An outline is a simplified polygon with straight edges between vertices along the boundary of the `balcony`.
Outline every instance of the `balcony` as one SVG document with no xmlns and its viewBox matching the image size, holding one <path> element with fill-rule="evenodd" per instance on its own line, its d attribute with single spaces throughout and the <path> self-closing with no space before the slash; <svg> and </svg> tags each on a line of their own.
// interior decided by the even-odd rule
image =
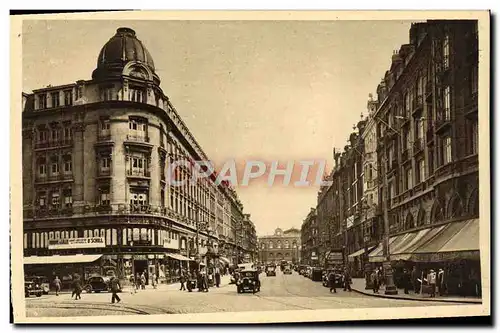
<svg viewBox="0 0 500 333">
<path fill-rule="evenodd" d="M 74 139 L 71 138 L 67 139 L 50 141 L 46 141 L 40 142 L 35 143 L 35 150 L 49 149 L 54 148 L 58 148 L 69 147 L 73 145 L 73 140 Z"/>
<path fill-rule="evenodd" d="M 73 174 L 71 173 L 61 173 L 57 174 L 45 175 L 43 176 L 37 175 L 36 179 L 36 183 L 50 183 L 54 182 L 71 181 L 73 180 Z"/>
<path fill-rule="evenodd" d="M 151 174 L 149 170 L 141 170 L 139 169 L 131 170 L 130 169 L 126 171 L 127 177 L 134 178 L 150 178 Z"/>
<path fill-rule="evenodd" d="M 105 169 L 98 169 L 97 172 L 97 177 L 100 178 L 106 178 L 111 177 L 112 173 L 111 169 L 109 168 Z"/>
<path fill-rule="evenodd" d="M 148 136 L 144 136 L 130 135 L 131 134 L 127 135 L 125 139 L 124 144 L 129 146 L 133 146 L 145 148 L 149 150 L 153 148 L 151 147 L 154 146 L 150 143 L 150 139 Z"/>
<path fill-rule="evenodd" d="M 130 205 L 130 213 L 134 214 L 135 213 L 141 213 L 148 214 L 152 213 L 152 206 L 142 204 L 144 205 Z"/>
<path fill-rule="evenodd" d="M 412 115 L 416 115 L 419 113 L 423 110 L 423 100 L 422 96 L 417 96 L 412 102 Z"/>
<path fill-rule="evenodd" d="M 110 146 L 114 144 L 114 142 L 112 139 L 111 133 L 107 132 L 99 132 L 97 139 L 97 142 L 94 144 L 97 146 L 105 146 L 110 145 Z"/>
<path fill-rule="evenodd" d="M 440 110 L 442 111 L 437 114 L 436 127 L 436 131 L 437 133 L 441 132 L 446 129 L 451 125 L 451 122 L 450 111 Z"/>
<path fill-rule="evenodd" d="M 423 151 L 424 147 L 423 146 L 423 140 L 420 138 L 418 138 L 413 144 L 413 154 L 415 155 Z"/>
</svg>

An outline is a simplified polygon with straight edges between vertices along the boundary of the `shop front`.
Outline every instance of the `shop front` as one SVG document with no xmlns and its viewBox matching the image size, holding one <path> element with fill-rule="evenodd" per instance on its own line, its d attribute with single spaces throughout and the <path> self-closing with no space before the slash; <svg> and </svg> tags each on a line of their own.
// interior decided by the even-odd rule
<svg viewBox="0 0 500 333">
<path fill-rule="evenodd" d="M 391 237 L 389 241 L 390 258 L 393 269 L 396 286 L 401 287 L 403 283 L 402 278 L 404 269 L 411 271 L 415 270 L 417 276 L 425 278 L 427 273 L 431 269 L 437 272 L 442 269 L 448 295 L 480 296 L 481 282 L 479 246 L 479 219 L 466 220 L 453 222 L 398 235 Z M 369 254 L 369 262 L 376 266 L 381 265 L 385 260 L 383 253 L 383 242 Z"/>
</svg>

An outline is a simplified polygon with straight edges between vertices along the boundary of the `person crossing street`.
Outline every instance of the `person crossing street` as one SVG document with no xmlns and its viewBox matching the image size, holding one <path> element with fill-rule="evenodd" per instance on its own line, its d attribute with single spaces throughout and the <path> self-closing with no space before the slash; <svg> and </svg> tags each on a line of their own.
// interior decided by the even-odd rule
<svg viewBox="0 0 500 333">
<path fill-rule="evenodd" d="M 113 276 L 111 279 L 110 283 L 111 285 L 111 290 L 112 294 L 111 303 L 115 304 L 115 299 L 118 304 L 121 300 L 120 297 L 116 294 L 120 291 L 120 287 L 119 280 L 117 277 Z"/>
</svg>

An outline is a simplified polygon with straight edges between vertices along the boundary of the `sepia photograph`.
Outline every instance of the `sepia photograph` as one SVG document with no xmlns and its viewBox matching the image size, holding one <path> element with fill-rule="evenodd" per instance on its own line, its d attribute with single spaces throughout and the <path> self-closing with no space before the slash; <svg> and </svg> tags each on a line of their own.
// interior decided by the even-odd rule
<svg viewBox="0 0 500 333">
<path fill-rule="evenodd" d="M 156 12 L 141 12 L 28 15 L 12 17 L 12 88 L 13 92 L 11 134 L 13 145 L 11 164 L 11 291 L 15 322 L 30 323 L 150 322 L 209 323 L 288 322 L 479 316 L 490 315 L 490 225 L 489 86 L 490 20 L 488 11 L 454 12 Z"/>
</svg>

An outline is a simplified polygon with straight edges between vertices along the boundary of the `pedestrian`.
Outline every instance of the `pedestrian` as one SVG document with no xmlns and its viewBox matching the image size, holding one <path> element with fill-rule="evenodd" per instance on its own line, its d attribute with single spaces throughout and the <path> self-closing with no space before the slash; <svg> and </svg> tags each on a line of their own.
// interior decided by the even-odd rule
<svg viewBox="0 0 500 333">
<path fill-rule="evenodd" d="M 75 296 L 75 300 L 77 300 L 81 299 L 81 295 L 82 289 L 80 276 L 77 274 L 75 274 L 74 277 L 73 285 L 73 289 L 72 298 L 74 294 Z"/>
<path fill-rule="evenodd" d="M 444 271 L 441 267 L 438 272 L 437 279 L 437 283 L 439 290 L 439 295 L 442 296 L 445 294 L 445 276 Z"/>
<path fill-rule="evenodd" d="M 436 285 L 436 279 L 437 279 L 435 271 L 432 269 L 431 269 L 427 277 L 427 280 L 430 287 L 430 297 L 435 297 Z"/>
<path fill-rule="evenodd" d="M 156 275 L 154 272 L 151 276 L 151 282 L 154 290 L 155 289 L 157 288 L 157 280 Z"/>
<path fill-rule="evenodd" d="M 56 296 L 59 296 L 59 293 L 61 289 L 61 280 L 57 277 L 59 276 L 56 276 L 53 282 L 54 286 L 55 286 Z"/>
<path fill-rule="evenodd" d="M 208 273 L 206 269 L 204 269 L 203 272 L 202 276 L 203 280 L 204 292 L 208 292 L 209 290 L 209 280 Z"/>
<path fill-rule="evenodd" d="M 409 294 L 410 276 L 408 270 L 405 268 L 403 271 L 402 282 L 405 294 Z"/>
<path fill-rule="evenodd" d="M 140 279 L 141 287 L 142 290 L 145 290 L 146 278 L 144 273 L 144 271 L 141 275 Z"/>
<path fill-rule="evenodd" d="M 112 294 L 111 303 L 115 304 L 115 299 L 118 304 L 121 300 L 117 294 L 120 290 L 121 289 L 120 287 L 119 280 L 117 277 L 113 276 L 112 275 L 110 283 L 111 285 L 111 290 Z"/>
<path fill-rule="evenodd" d="M 221 281 L 221 276 L 219 267 L 216 267 L 215 270 L 215 284 L 217 288 L 219 288 Z"/>
<path fill-rule="evenodd" d="M 351 288 L 350 283 L 351 285 L 351 277 L 348 269 L 346 267 L 343 276 L 344 291 L 348 291 L 347 290 L 350 292 L 352 291 Z"/>
<path fill-rule="evenodd" d="M 329 275 L 328 278 L 330 290 L 330 294 L 333 290 L 334 293 L 338 292 L 336 290 L 336 283 L 335 272 L 332 270 Z"/>
<path fill-rule="evenodd" d="M 379 278 L 379 273 L 377 268 L 376 270 L 372 272 L 371 276 L 371 280 L 373 288 L 373 292 L 378 294 L 380 281 Z"/>
<path fill-rule="evenodd" d="M 180 279 L 180 291 L 186 290 L 185 284 L 186 282 L 186 277 L 184 272 L 181 272 Z"/>
<path fill-rule="evenodd" d="M 131 284 L 132 288 L 131 294 L 133 294 L 137 293 L 137 285 L 136 283 L 134 274 L 131 274 L 129 278 L 130 286 Z"/>
<path fill-rule="evenodd" d="M 141 285 L 141 277 L 138 271 L 136 274 L 135 282 L 136 290 L 139 290 Z"/>
<path fill-rule="evenodd" d="M 420 289 L 419 282 L 418 283 L 419 275 L 415 265 L 413 268 L 411 274 L 411 281 L 413 286 L 413 290 L 415 294 L 419 294 Z"/>
<path fill-rule="evenodd" d="M 187 271 L 186 280 L 186 284 L 188 292 L 192 292 L 193 287 L 192 284 L 192 273 L 189 271 Z"/>
</svg>

